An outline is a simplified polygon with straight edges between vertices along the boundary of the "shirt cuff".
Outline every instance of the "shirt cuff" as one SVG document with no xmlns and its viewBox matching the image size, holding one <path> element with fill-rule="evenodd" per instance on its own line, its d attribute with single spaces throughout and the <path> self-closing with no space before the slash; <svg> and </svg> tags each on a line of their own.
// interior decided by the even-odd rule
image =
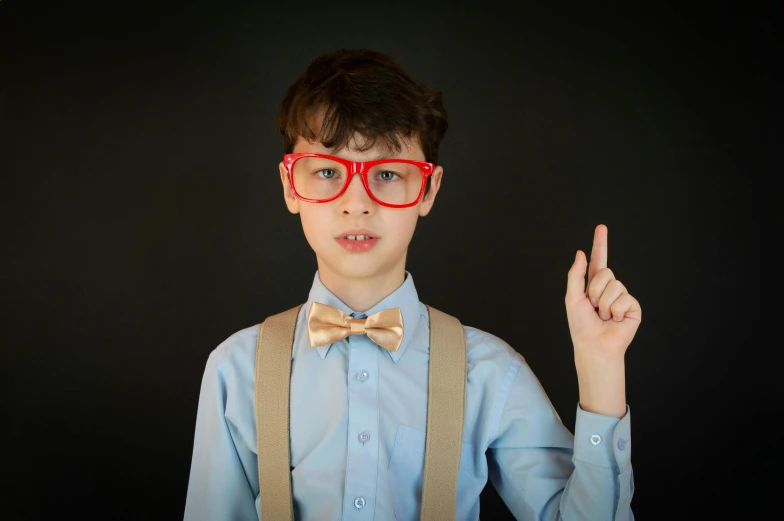
<svg viewBox="0 0 784 521">
<path fill-rule="evenodd" d="M 590 464 L 605 467 L 617 467 L 621 471 L 627 470 L 630 465 L 631 453 L 630 422 L 630 409 L 627 404 L 625 414 L 621 419 L 589 412 L 582 410 L 578 402 L 576 417 L 574 443 L 574 458 Z"/>
</svg>

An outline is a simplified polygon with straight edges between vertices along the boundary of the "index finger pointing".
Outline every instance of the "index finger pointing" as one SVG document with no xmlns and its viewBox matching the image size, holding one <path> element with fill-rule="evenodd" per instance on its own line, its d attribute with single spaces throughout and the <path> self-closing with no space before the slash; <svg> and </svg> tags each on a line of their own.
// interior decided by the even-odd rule
<svg viewBox="0 0 784 521">
<path fill-rule="evenodd" d="M 591 253 L 591 259 L 588 271 L 588 284 L 589 284 L 594 275 L 601 269 L 607 267 L 608 249 L 608 229 L 605 225 L 601 224 L 596 227 L 594 237 L 594 241 Z"/>
</svg>

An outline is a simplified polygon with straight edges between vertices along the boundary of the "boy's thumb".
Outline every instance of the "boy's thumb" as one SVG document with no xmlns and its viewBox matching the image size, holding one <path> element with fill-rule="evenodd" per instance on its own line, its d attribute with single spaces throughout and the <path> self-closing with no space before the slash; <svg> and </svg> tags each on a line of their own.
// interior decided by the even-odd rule
<svg viewBox="0 0 784 521">
<path fill-rule="evenodd" d="M 585 298 L 585 285 L 586 261 L 584 253 L 578 249 L 574 262 L 569 270 L 567 280 L 567 284 L 566 299 L 573 302 Z"/>
</svg>

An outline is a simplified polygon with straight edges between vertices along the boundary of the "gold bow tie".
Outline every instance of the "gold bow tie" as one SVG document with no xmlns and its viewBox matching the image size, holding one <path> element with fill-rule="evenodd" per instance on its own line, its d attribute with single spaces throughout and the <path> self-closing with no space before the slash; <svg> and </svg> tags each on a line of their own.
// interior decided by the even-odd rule
<svg viewBox="0 0 784 521">
<path fill-rule="evenodd" d="M 375 313 L 365 318 L 354 318 L 342 311 L 333 307 L 315 302 L 310 305 L 307 322 L 309 340 L 312 347 L 328 345 L 339 341 L 350 335 L 366 334 L 374 342 L 380 346 L 394 352 L 398 349 L 402 341 L 403 333 L 403 318 L 400 308 L 392 308 Z"/>
</svg>

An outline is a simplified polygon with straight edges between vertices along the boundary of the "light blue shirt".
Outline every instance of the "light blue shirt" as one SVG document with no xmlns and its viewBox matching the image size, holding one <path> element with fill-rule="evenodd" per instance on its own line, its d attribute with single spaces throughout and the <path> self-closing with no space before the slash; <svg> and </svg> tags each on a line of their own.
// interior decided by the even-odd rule
<svg viewBox="0 0 784 521">
<path fill-rule="evenodd" d="M 291 470 L 295 517 L 302 520 L 399 521 L 419 519 L 425 442 L 429 348 L 429 324 L 427 308 L 419 301 L 411 273 L 398 289 L 365 313 L 369 314 L 400 306 L 404 321 L 404 337 L 396 353 L 379 347 L 365 335 L 355 335 L 334 344 L 313 348 L 308 343 L 306 320 L 309 304 L 318 302 L 355 313 L 322 284 L 317 272 L 307 302 L 300 311 L 293 344 L 290 401 Z M 464 325 L 467 344 L 467 378 L 463 443 L 458 477 L 457 520 L 477 520 L 480 514 L 479 496 L 489 479 L 517 520 L 633 520 L 630 504 L 633 492 L 629 408 L 621 420 L 577 409 L 574 437 L 564 425 L 524 358 L 497 336 Z M 184 517 L 186 521 L 256 520 L 260 518 L 254 391 L 257 324 L 232 334 L 209 355 L 202 381 L 197 415 L 191 469 Z"/>
</svg>

